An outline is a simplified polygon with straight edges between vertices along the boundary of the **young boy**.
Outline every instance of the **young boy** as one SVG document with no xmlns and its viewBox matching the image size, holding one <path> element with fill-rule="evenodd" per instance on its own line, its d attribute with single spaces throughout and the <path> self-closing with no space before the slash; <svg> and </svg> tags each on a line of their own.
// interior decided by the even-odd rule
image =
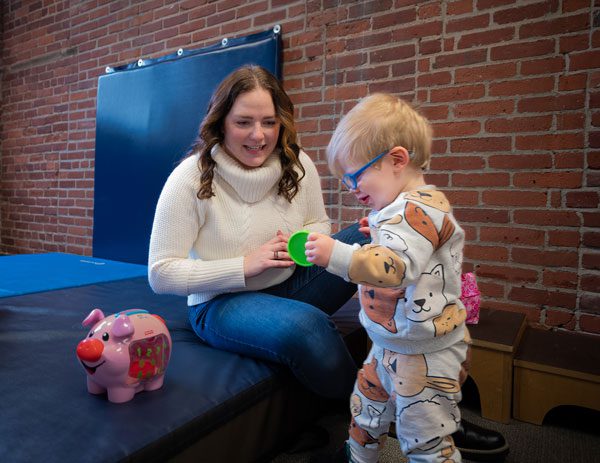
<svg viewBox="0 0 600 463">
<path fill-rule="evenodd" d="M 368 220 L 372 243 L 364 246 L 344 244 L 325 235 L 312 232 L 306 244 L 306 254 L 309 261 L 359 285 L 360 320 L 374 344 L 358 376 L 351 399 L 352 420 L 345 452 L 347 461 L 360 463 L 375 462 L 392 420 L 396 421 L 396 431 L 403 452 L 411 462 L 461 462 L 461 457 L 451 438 L 461 420 L 457 404 L 460 399 L 459 373 L 467 351 L 464 307 L 460 301 L 464 232 L 455 219 L 445 195 L 424 180 L 423 170 L 429 167 L 432 138 L 429 122 L 404 101 L 388 94 L 375 94 L 361 100 L 339 123 L 327 148 L 328 163 L 331 170 L 356 197 L 361 204 L 372 207 Z"/>
</svg>

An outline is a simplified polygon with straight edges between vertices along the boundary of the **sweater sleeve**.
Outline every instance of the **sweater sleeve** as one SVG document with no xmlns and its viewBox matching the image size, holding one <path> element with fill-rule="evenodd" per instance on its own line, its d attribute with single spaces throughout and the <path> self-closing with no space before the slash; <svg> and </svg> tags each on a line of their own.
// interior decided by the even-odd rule
<svg viewBox="0 0 600 463">
<path fill-rule="evenodd" d="M 305 178 L 301 181 L 302 189 L 302 198 L 305 210 L 304 228 L 312 232 L 316 232 L 329 235 L 331 231 L 330 221 L 325 210 L 319 174 L 314 164 L 309 156 L 305 152 L 300 152 L 300 159 L 305 169 Z"/>
<path fill-rule="evenodd" d="M 360 245 L 357 243 L 351 244 L 347 244 L 335 239 L 331 256 L 326 270 L 331 273 L 341 277 L 345 280 L 349 281 L 348 271 L 352 258 L 354 252 L 360 249 Z"/>
<path fill-rule="evenodd" d="M 148 276 L 150 285 L 155 292 L 161 294 L 173 294 L 186 296 L 196 292 L 238 289 L 244 287 L 243 257 L 206 261 L 194 258 L 190 254 L 199 231 L 204 222 L 204 214 L 203 201 L 198 200 L 196 195 L 198 186 L 198 169 L 195 161 L 197 157 L 190 157 L 182 162 L 169 177 L 162 191 L 157 204 L 150 240 L 148 266 Z"/>
</svg>

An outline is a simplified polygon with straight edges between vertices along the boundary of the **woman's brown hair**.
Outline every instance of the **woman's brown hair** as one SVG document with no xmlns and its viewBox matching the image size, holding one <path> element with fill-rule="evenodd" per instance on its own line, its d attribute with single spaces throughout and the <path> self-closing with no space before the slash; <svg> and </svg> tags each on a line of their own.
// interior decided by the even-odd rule
<svg viewBox="0 0 600 463">
<path fill-rule="evenodd" d="M 211 155 L 211 151 L 214 146 L 223 142 L 224 136 L 224 121 L 239 95 L 252 91 L 259 88 L 269 92 L 272 98 L 276 116 L 281 125 L 277 146 L 280 150 L 279 156 L 283 172 L 278 185 L 278 194 L 284 196 L 290 203 L 299 190 L 299 183 L 305 175 L 305 171 L 299 159 L 300 148 L 297 142 L 297 135 L 294 122 L 294 111 L 293 104 L 278 79 L 265 69 L 259 66 L 243 66 L 234 71 L 225 78 L 214 92 L 208 107 L 206 115 L 201 124 L 198 136 L 190 150 L 190 155 L 199 151 L 199 168 L 201 172 L 201 184 L 197 195 L 199 199 L 208 199 L 213 196 L 212 181 L 216 164 Z M 295 166 L 300 171 L 301 175 L 296 171 Z"/>
</svg>

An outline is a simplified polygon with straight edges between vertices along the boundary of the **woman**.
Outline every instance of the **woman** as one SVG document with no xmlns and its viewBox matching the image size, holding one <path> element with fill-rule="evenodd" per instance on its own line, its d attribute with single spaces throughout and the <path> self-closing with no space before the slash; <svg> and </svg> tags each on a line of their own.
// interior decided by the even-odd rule
<svg viewBox="0 0 600 463">
<path fill-rule="evenodd" d="M 318 173 L 310 158 L 299 149 L 293 118 L 293 104 L 276 78 L 262 67 L 248 66 L 236 70 L 223 81 L 214 93 L 191 153 L 171 174 L 164 187 L 157 205 L 149 250 L 149 280 L 154 292 L 187 295 L 190 322 L 197 335 L 213 347 L 287 365 L 306 387 L 322 396 L 347 400 L 351 391 L 356 373 L 355 364 L 329 316 L 354 294 L 356 286 L 315 267 L 296 267 L 286 251 L 287 239 L 292 232 L 302 229 L 323 233 L 330 233 L 329 220 L 325 212 Z M 349 243 L 367 241 L 355 225 L 337 234 L 336 238 Z"/>
</svg>

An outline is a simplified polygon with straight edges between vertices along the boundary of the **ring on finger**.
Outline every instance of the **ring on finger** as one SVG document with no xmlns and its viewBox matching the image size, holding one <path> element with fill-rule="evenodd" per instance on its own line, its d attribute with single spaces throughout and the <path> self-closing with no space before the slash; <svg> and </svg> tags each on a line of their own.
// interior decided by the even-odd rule
<svg viewBox="0 0 600 463">
<path fill-rule="evenodd" d="M 279 260 L 278 253 L 278 251 L 274 251 L 274 258 L 275 260 Z"/>
</svg>

